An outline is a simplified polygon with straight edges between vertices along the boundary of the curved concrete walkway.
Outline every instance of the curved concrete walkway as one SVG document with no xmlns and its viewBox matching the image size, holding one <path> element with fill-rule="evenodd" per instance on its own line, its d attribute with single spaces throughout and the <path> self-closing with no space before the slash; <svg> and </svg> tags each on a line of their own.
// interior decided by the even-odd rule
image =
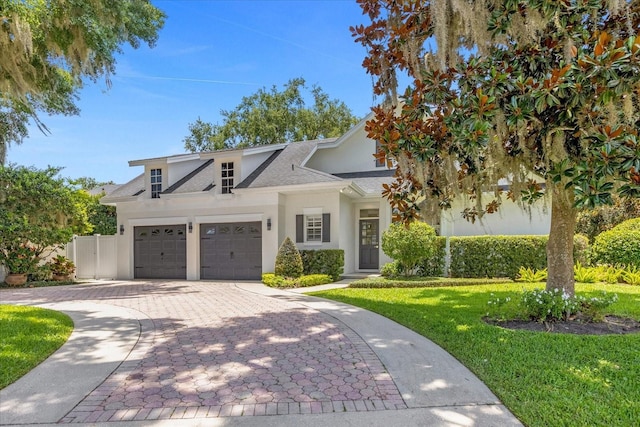
<svg viewBox="0 0 640 427">
<path fill-rule="evenodd" d="M 67 423 L 96 425 L 251 426 L 323 426 L 332 424 L 351 426 L 501 426 L 522 425 L 474 375 L 450 355 L 425 338 L 379 315 L 349 305 L 307 296 L 297 292 L 274 290 L 257 283 L 233 283 L 162 281 L 102 282 L 71 286 L 0 291 L 1 303 L 37 305 L 67 312 L 76 325 L 70 340 L 56 353 L 19 381 L 0 391 L 0 425 L 49 425 Z"/>
</svg>

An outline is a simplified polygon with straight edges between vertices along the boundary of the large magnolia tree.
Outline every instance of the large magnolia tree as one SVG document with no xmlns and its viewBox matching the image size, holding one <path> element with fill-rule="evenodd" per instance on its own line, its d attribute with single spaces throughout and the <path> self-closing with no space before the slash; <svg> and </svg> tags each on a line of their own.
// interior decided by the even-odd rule
<svg viewBox="0 0 640 427">
<path fill-rule="evenodd" d="M 363 65 L 374 78 L 374 92 L 386 100 L 375 112 L 375 118 L 368 123 L 369 136 L 382 142 L 383 154 L 398 160 L 397 181 L 384 191 L 404 220 L 414 217 L 420 209 L 449 208 L 457 197 L 468 202 L 462 215 L 471 220 L 496 211 L 506 198 L 525 205 L 547 195 L 551 205 L 551 226 L 548 247 L 548 289 L 561 289 L 573 296 L 573 240 L 577 211 L 611 202 L 613 194 L 632 198 L 640 196 L 640 145 L 638 135 L 640 80 L 640 1 L 608 0 L 357 0 L 372 24 L 352 28 L 355 38 L 369 50 Z M 400 94 L 397 82 L 409 76 L 410 86 Z M 509 182 L 509 192 L 503 192 L 499 183 Z"/>
<path fill-rule="evenodd" d="M 77 114 L 77 92 L 87 80 L 95 81 L 103 76 L 109 83 L 109 76 L 115 72 L 116 53 L 121 53 L 122 45 L 127 44 L 137 49 L 142 43 L 153 45 L 164 22 L 164 13 L 152 5 L 148 0 L 0 0 L 0 164 L 4 162 L 9 143 L 20 143 L 27 136 L 29 119 L 33 119 L 42 130 L 47 129 L 38 117 L 38 111 L 50 114 Z"/>
</svg>

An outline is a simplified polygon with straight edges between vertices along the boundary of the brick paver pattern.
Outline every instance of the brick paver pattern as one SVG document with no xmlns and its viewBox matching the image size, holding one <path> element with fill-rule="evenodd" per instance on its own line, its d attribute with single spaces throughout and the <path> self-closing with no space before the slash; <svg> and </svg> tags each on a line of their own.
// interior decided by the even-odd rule
<svg viewBox="0 0 640 427">
<path fill-rule="evenodd" d="M 127 420 L 142 420 L 294 414 L 402 409 L 406 406 L 395 384 L 376 355 L 360 337 L 342 323 L 325 314 L 293 302 L 246 292 L 231 284 L 202 282 L 153 281 L 134 281 L 101 285 L 84 285 L 1 292 L 4 302 L 43 303 L 61 301 L 83 301 L 127 307 L 142 312 L 140 340 L 120 367 L 59 422 L 66 423 L 82 423 Z"/>
</svg>

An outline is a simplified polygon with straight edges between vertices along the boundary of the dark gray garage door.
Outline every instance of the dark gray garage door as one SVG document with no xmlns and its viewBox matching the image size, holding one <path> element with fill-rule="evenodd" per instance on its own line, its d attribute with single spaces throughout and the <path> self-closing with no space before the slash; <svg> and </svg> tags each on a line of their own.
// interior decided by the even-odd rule
<svg viewBox="0 0 640 427">
<path fill-rule="evenodd" d="M 134 245 L 134 254 L 135 278 L 153 278 L 186 279 L 186 225 L 165 225 L 163 226 L 144 226 L 134 227 L 135 238 Z"/>
<path fill-rule="evenodd" d="M 200 235 L 201 279 L 226 280 L 253 280 L 261 278 L 262 264 L 261 222 L 242 222 L 240 223 L 228 223 L 202 224 L 200 228 Z"/>
</svg>

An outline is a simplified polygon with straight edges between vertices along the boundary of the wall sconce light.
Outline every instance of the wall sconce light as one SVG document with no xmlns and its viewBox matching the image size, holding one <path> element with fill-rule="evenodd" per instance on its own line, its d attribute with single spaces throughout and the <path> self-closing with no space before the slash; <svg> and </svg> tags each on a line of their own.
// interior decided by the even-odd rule
<svg viewBox="0 0 640 427">
<path fill-rule="evenodd" d="M 190 222 L 188 224 L 188 229 L 189 233 L 192 233 L 193 229 L 193 224 L 194 223 Z"/>
<path fill-rule="evenodd" d="M 124 227 L 124 225 L 122 224 L 120 224 L 120 229 L 119 227 L 120 235 L 123 235 L 125 230 Z"/>
<path fill-rule="evenodd" d="M 271 224 L 272 226 L 271 219 L 272 218 L 268 218 L 267 221 L 267 230 L 271 230 Z"/>
</svg>

